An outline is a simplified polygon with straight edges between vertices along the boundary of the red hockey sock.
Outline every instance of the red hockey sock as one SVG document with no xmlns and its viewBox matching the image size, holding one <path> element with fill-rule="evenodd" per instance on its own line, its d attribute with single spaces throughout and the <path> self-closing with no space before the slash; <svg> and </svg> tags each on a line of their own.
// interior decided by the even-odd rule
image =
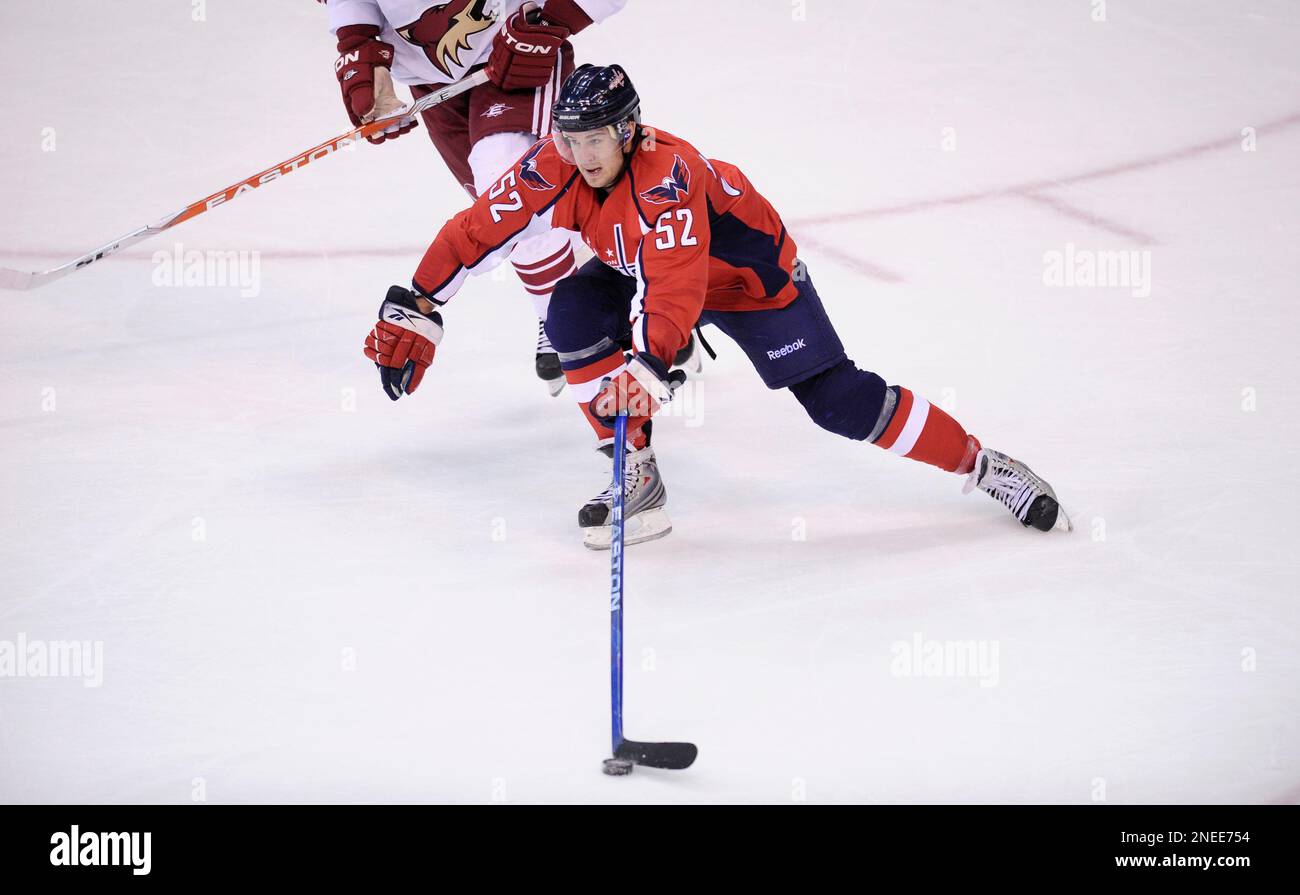
<svg viewBox="0 0 1300 895">
<path fill-rule="evenodd" d="M 539 319 L 545 319 L 545 311 L 555 284 L 576 271 L 576 261 L 571 244 L 566 242 L 560 249 L 543 259 L 535 262 L 521 263 L 512 259 L 512 263 L 525 289 L 533 299 Z"/>
<path fill-rule="evenodd" d="M 968 434 L 960 424 L 945 412 L 904 387 L 896 386 L 892 389 L 897 394 L 897 402 L 893 416 L 885 430 L 874 443 L 892 452 L 953 472 L 964 474 L 970 472 L 980 445 L 978 439 Z"/>
</svg>

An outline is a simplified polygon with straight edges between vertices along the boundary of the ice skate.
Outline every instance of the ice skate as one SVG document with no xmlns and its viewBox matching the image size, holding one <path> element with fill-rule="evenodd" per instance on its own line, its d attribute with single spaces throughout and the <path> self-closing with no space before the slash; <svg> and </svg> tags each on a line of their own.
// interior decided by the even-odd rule
<svg viewBox="0 0 1300 895">
<path fill-rule="evenodd" d="M 625 458 L 624 523 L 624 544 L 629 545 L 664 537 L 671 532 L 671 524 L 665 511 L 666 493 L 652 447 L 648 445 L 639 451 L 628 451 Z M 613 499 L 613 483 L 609 487 L 586 503 L 579 512 L 579 524 L 583 530 L 585 547 L 597 550 L 609 549 L 612 529 L 610 523 Z M 605 445 L 599 450 L 612 461 L 613 457 L 613 445 Z"/>
<path fill-rule="evenodd" d="M 539 321 L 539 325 L 535 358 L 535 370 L 537 375 L 546 385 L 550 395 L 554 397 L 560 394 L 566 383 L 564 373 L 558 355 L 546 334 L 544 321 Z"/>
<path fill-rule="evenodd" d="M 973 470 L 968 477 L 962 493 L 967 493 L 977 488 L 1005 505 L 1024 526 L 1046 531 L 1056 528 L 1073 531 L 1072 523 L 1060 505 L 1051 486 L 1022 463 L 996 451 L 984 448 L 978 452 Z"/>
</svg>

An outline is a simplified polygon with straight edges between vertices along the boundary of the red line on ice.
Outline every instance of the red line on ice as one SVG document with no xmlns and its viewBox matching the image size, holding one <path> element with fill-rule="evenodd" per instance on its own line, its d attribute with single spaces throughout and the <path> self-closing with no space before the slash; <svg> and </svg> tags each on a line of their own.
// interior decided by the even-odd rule
<svg viewBox="0 0 1300 895">
<path fill-rule="evenodd" d="M 1085 211 L 1057 198 L 1041 195 L 1042 191 L 1159 167 L 1205 154 L 1238 146 L 1241 138 L 1235 136 L 1200 143 L 1149 156 L 1057 178 L 1043 179 L 976 192 L 922 200 L 896 205 L 794 219 L 789 223 L 794 227 L 810 227 L 912 213 L 943 207 L 963 205 L 996 198 L 1016 198 L 1039 203 L 1059 213 L 1144 244 L 1155 243 L 1153 237 L 1091 212 Z M 268 260 L 288 260 L 382 258 L 420 258 L 428 244 L 412 247 L 347 248 L 334 250 L 284 249 L 260 250 L 261 257 Z M 902 275 L 853 253 L 834 248 L 825 241 L 804 234 L 798 237 L 799 242 L 862 274 L 884 282 L 896 283 L 904 281 Z M 0 258 L 39 258 L 70 259 L 85 250 L 34 250 L 0 252 Z M 1256 133 L 1279 131 L 1300 125 L 1300 113 L 1294 113 L 1256 127 Z M 129 251 L 114 257 L 140 259 L 152 258 L 154 251 Z"/>
<path fill-rule="evenodd" d="M 807 234 L 801 234 L 796 241 L 801 248 L 809 248 L 859 273 L 880 281 L 890 283 L 900 283 L 904 281 L 903 276 L 889 269 L 870 261 L 858 254 L 843 251 L 831 244 Z"/>
<path fill-rule="evenodd" d="M 1134 160 L 1058 178 L 1043 179 L 976 192 L 894 205 L 804 218 L 793 221 L 793 225 L 816 225 L 849 222 L 872 218 L 911 213 L 941 207 L 973 203 L 993 198 L 1020 197 L 1024 194 L 1106 178 L 1166 165 L 1215 151 L 1240 146 L 1240 137 L 1234 137 L 1209 141 Z M 1300 113 L 1294 113 L 1255 128 L 1257 133 L 1287 129 L 1300 123 Z"/>
<path fill-rule="evenodd" d="M 1065 216 L 1080 220 L 1090 225 L 1134 241 L 1141 245 L 1152 245 L 1158 241 L 1151 235 L 1132 229 L 1110 219 L 1079 208 L 1061 199 L 1034 192 L 1024 192 L 1016 194 L 1021 198 L 1041 204 Z"/>
</svg>

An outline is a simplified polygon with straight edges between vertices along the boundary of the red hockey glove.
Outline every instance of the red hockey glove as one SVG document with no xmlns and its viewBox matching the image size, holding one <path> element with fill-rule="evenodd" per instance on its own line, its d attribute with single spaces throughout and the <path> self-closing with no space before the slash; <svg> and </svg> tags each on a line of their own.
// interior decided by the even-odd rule
<svg viewBox="0 0 1300 895">
<path fill-rule="evenodd" d="M 613 427 L 616 415 L 625 415 L 635 419 L 649 418 L 671 399 L 673 393 L 686 379 L 685 371 L 678 370 L 669 371 L 668 365 L 653 355 L 641 353 L 629 359 L 625 370 L 613 378 L 604 381 L 602 390 L 590 401 L 589 408 L 593 417 L 604 425 Z"/>
<path fill-rule="evenodd" d="M 496 35 L 486 70 L 489 79 L 503 90 L 509 91 L 533 89 L 545 85 L 551 78 L 559 59 L 560 50 L 572 31 L 561 25 L 542 24 L 530 22 L 531 5 L 526 5 L 507 19 L 501 31 Z"/>
<path fill-rule="evenodd" d="M 394 46 L 377 39 L 380 29 L 373 25 L 360 24 L 342 27 L 337 31 L 339 55 L 334 66 L 347 112 L 353 125 L 359 126 L 369 120 L 391 112 L 394 106 L 401 107 L 392 89 L 390 70 L 394 55 Z M 380 143 L 387 139 L 393 139 L 417 127 L 414 119 L 406 119 L 381 133 L 367 138 L 372 143 Z"/>
<path fill-rule="evenodd" d="M 396 401 L 404 394 L 413 393 L 419 385 L 426 369 L 430 366 L 443 334 L 442 317 L 437 311 L 427 314 L 420 311 L 416 301 L 417 294 L 400 286 L 391 286 L 380 309 L 379 320 L 366 338 L 363 352 L 379 369 L 382 387 L 391 399 Z"/>
</svg>

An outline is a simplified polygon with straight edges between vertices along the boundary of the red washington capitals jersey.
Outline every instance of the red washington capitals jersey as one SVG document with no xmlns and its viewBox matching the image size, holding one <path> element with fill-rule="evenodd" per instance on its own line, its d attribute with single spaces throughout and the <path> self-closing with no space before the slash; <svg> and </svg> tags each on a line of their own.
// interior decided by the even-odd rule
<svg viewBox="0 0 1300 895">
<path fill-rule="evenodd" d="M 448 221 L 424 255 L 412 283 L 427 298 L 442 305 L 456 293 L 467 275 L 484 273 L 506 258 L 516 242 L 556 227 L 577 232 L 601 261 L 638 283 L 630 313 L 635 349 L 669 361 L 685 343 L 702 310 L 741 311 L 775 309 L 788 305 L 797 295 L 794 279 L 796 248 L 776 211 L 735 165 L 706 158 L 688 142 L 661 131 L 643 127 L 624 174 L 603 200 L 561 156 L 549 137 L 537 143 L 469 208 Z"/>
</svg>

